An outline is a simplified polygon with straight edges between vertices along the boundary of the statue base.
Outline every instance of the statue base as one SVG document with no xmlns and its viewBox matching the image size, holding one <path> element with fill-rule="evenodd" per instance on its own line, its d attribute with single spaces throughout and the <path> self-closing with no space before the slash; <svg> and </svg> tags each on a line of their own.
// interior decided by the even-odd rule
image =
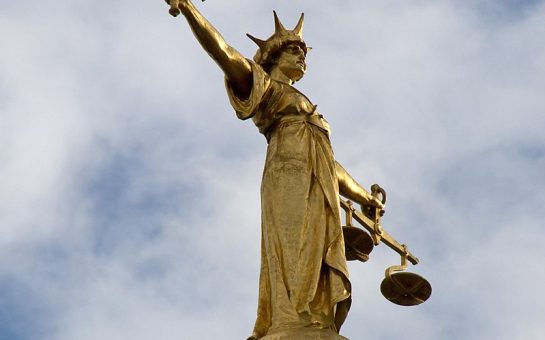
<svg viewBox="0 0 545 340">
<path fill-rule="evenodd" d="M 295 329 L 288 329 L 273 333 L 260 338 L 260 340 L 349 340 L 349 339 L 338 334 L 329 328 L 325 329 L 313 328 L 297 328 Z"/>
</svg>

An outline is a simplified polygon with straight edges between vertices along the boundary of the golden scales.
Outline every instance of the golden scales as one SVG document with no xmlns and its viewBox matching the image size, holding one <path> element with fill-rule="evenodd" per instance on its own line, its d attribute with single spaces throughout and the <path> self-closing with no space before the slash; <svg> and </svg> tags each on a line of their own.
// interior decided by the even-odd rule
<svg viewBox="0 0 545 340">
<path fill-rule="evenodd" d="M 357 260 L 364 262 L 369 259 L 369 255 L 374 246 L 378 245 L 382 242 L 401 255 L 401 265 L 395 265 L 386 269 L 384 278 L 380 287 L 382 293 L 386 299 L 398 305 L 409 306 L 421 304 L 430 297 L 432 290 L 430 283 L 418 274 L 407 272 L 407 259 L 414 265 L 419 263 L 418 258 L 408 251 L 407 246 L 398 242 L 381 227 L 380 220 L 384 213 L 383 209 L 371 207 L 365 209 L 361 212 L 354 209 L 351 201 L 340 198 L 341 207 L 346 211 L 346 225 L 342 227 L 345 241 L 345 253 L 348 261 Z M 381 199 L 382 203 L 386 204 L 386 193 L 379 185 L 375 184 L 371 188 L 372 195 Z M 352 225 L 352 218 L 361 224 L 367 231 Z"/>
</svg>

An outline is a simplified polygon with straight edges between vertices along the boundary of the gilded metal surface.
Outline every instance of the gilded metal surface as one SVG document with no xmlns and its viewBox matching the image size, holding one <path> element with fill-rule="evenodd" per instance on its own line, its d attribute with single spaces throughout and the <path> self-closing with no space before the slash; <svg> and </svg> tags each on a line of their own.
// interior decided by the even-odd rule
<svg viewBox="0 0 545 340">
<path fill-rule="evenodd" d="M 347 203 L 350 209 L 346 210 L 346 224 L 343 228 L 343 235 L 345 243 L 345 256 L 347 261 L 358 260 L 365 263 L 369 258 L 369 255 L 375 246 L 371 236 L 360 228 L 354 227 L 352 224 L 352 202 L 348 201 Z"/>
<path fill-rule="evenodd" d="M 347 261 L 358 260 L 362 262 L 366 262 L 369 258 L 369 254 L 370 254 L 374 247 L 372 237 L 360 228 L 355 227 L 351 226 L 343 226 L 343 235 L 345 242 L 345 256 Z"/>
<path fill-rule="evenodd" d="M 287 329 L 277 332 L 269 334 L 260 340 L 348 340 L 347 338 L 340 335 L 328 328 L 324 329 L 308 327 L 309 328 L 301 328 Z"/>
<path fill-rule="evenodd" d="M 352 220 L 353 218 L 361 224 L 371 235 L 368 240 L 362 237 L 362 243 L 359 247 L 363 249 L 366 242 L 377 245 L 381 242 L 385 244 L 397 252 L 401 255 L 401 265 L 395 265 L 386 269 L 385 277 L 380 286 L 381 291 L 385 298 L 396 304 L 406 306 L 413 306 L 424 302 L 431 296 L 432 288 L 428 281 L 422 277 L 414 273 L 404 272 L 407 268 L 407 259 L 415 265 L 419 262 L 418 258 L 409 252 L 406 245 L 401 244 L 392 237 L 389 233 L 385 231 L 381 224 L 381 218 L 384 214 L 384 210 L 376 207 L 369 206 L 362 208 L 363 212 L 356 211 L 353 207 L 351 200 L 344 201 L 340 199 L 341 207 L 346 211 L 346 223 L 348 227 L 343 228 L 346 243 L 350 245 L 356 243 L 353 240 L 364 232 L 362 229 L 352 226 Z M 378 197 L 384 205 L 386 202 L 386 191 L 376 184 L 371 187 L 372 195 L 378 199 Z M 365 256 L 361 255 L 356 251 L 347 246 L 347 260 L 350 260 L 349 256 L 362 261 L 358 256 L 366 260 Z"/>
<path fill-rule="evenodd" d="M 403 271 L 407 269 L 407 253 L 406 246 L 403 246 L 405 250 L 405 254 L 401 256 L 401 265 L 395 265 L 386 269 L 385 273 L 385 277 L 381 284 L 380 288 L 383 295 L 390 301 L 396 304 L 404 306 L 412 306 L 420 304 L 426 301 L 431 295 L 432 290 L 431 286 L 427 280 L 417 274 Z"/>
<path fill-rule="evenodd" d="M 404 306 L 412 306 L 420 304 L 426 301 L 431 296 L 432 288 L 428 281 L 419 275 L 411 272 L 395 272 L 385 278 L 382 282 L 380 288 L 383 295 L 390 301 L 396 304 Z"/>
<path fill-rule="evenodd" d="M 371 194 L 358 184 L 334 158 L 329 137 L 330 132 L 328 123 L 309 99 L 292 85 L 306 73 L 305 57 L 309 49 L 303 39 L 303 14 L 293 30 L 286 29 L 274 12 L 275 32 L 266 41 L 249 36 L 259 47 L 252 62 L 228 44 L 220 34 L 206 19 L 189 0 L 169 0 L 171 15 L 183 14 L 199 43 L 225 74 L 225 83 L 228 97 L 239 119 L 251 119 L 268 142 L 267 153 L 261 188 L 261 214 L 262 218 L 261 264 L 257 318 L 251 339 L 276 339 L 274 335 L 294 331 L 320 330 L 320 337 L 294 336 L 289 339 L 341 339 L 338 333 L 348 313 L 351 301 L 351 289 L 345 255 L 345 246 L 341 222 L 339 194 L 361 205 L 370 217 L 377 216 L 374 221 L 358 212 L 354 213 L 355 219 L 372 225 L 370 233 L 387 244 L 395 244 L 386 232 L 380 233 L 380 218 L 384 204 L 376 193 Z M 322 337 L 326 333 L 336 335 Z"/>
<path fill-rule="evenodd" d="M 341 207 L 346 211 L 351 211 L 353 218 L 370 233 L 374 240 L 380 241 L 375 244 L 376 245 L 381 242 L 388 246 L 402 256 L 407 254 L 407 258 L 411 263 L 415 265 L 419 263 L 419 259 L 417 257 L 407 250 L 406 246 L 402 245 L 397 241 L 386 231 L 384 229 L 380 223 L 380 214 L 377 215 L 375 209 L 364 209 L 367 214 L 361 212 L 354 209 L 347 201 L 340 199 Z"/>
<path fill-rule="evenodd" d="M 178 9 L 179 4 L 179 0 L 170 0 L 170 7 L 169 12 L 172 16 L 176 17 L 177 16 L 181 13 L 179 7 Z"/>
</svg>

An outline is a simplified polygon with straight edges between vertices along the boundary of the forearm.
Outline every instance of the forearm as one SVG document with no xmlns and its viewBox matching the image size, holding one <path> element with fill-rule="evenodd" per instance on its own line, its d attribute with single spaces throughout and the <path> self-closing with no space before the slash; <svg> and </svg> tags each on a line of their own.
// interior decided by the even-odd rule
<svg viewBox="0 0 545 340">
<path fill-rule="evenodd" d="M 201 45 L 214 61 L 218 64 L 225 74 L 228 80 L 236 86 L 244 89 L 249 80 L 251 86 L 251 68 L 249 62 L 235 49 L 226 43 L 223 37 L 197 9 L 190 0 L 180 1 L 179 8 L 187 20 L 195 36 Z"/>
<path fill-rule="evenodd" d="M 355 181 L 341 165 L 336 161 L 336 169 L 338 180 L 340 194 L 345 197 L 351 200 L 360 204 L 365 204 L 373 200 L 372 196 L 359 184 Z"/>
</svg>

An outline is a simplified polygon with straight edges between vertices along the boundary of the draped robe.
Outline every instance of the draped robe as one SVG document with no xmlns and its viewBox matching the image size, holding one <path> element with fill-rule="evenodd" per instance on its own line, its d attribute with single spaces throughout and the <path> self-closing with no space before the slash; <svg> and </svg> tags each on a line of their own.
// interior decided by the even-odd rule
<svg viewBox="0 0 545 340">
<path fill-rule="evenodd" d="M 329 126 L 307 97 L 290 85 L 274 80 L 258 65 L 250 61 L 254 80 L 249 98 L 239 98 L 226 80 L 227 92 L 232 106 L 241 120 L 251 118 L 260 131 L 267 138 L 268 146 L 261 187 L 261 224 L 262 230 L 258 309 L 252 340 L 288 329 L 307 327 L 329 328 L 337 332 L 349 309 L 351 298 L 351 291 L 344 251 L 344 242 L 340 220 L 339 191 L 335 160 L 329 138 Z"/>
</svg>

